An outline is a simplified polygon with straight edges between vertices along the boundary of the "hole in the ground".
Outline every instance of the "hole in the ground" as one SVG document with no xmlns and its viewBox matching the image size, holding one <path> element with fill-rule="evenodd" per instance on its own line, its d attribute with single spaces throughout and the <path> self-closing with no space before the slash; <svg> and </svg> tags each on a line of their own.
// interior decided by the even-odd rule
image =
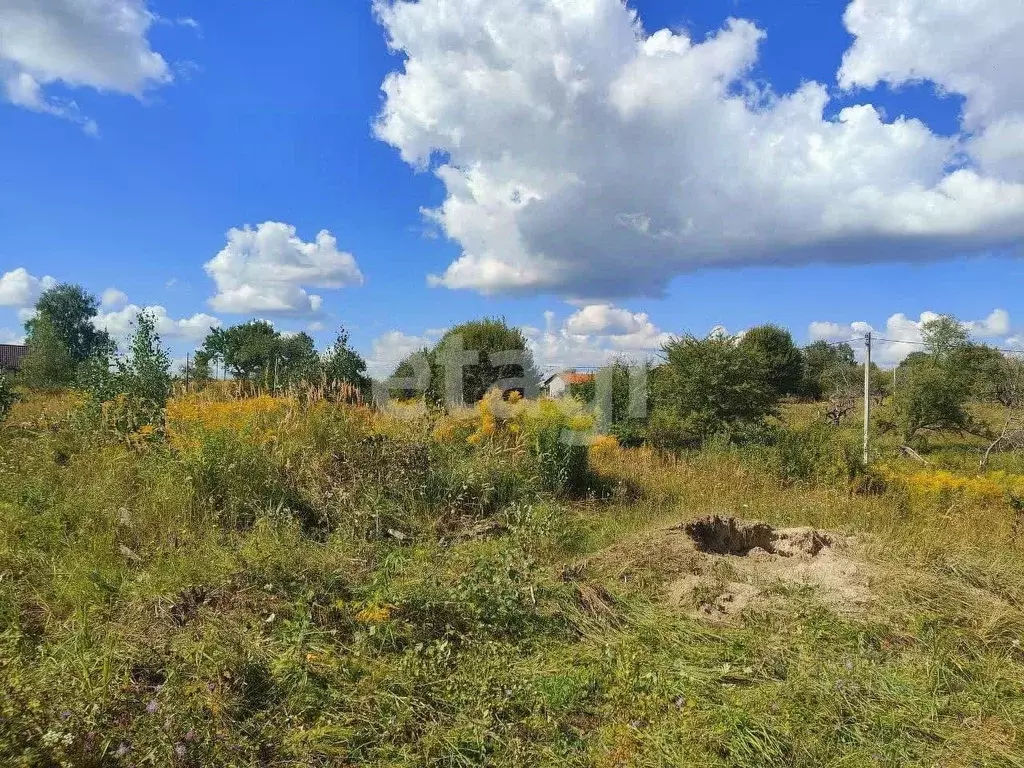
<svg viewBox="0 0 1024 768">
<path fill-rule="evenodd" d="M 743 524 L 732 518 L 724 518 L 716 516 L 700 519 L 685 525 L 685 531 L 693 540 L 700 551 L 715 554 L 745 556 L 757 547 L 771 554 L 776 554 L 775 544 L 776 532 L 772 526 L 762 523 Z"/>
<path fill-rule="evenodd" d="M 822 550 L 832 545 L 832 540 L 826 535 L 813 529 L 795 529 L 779 531 L 767 524 L 758 522 L 744 523 L 732 517 L 713 516 L 704 518 L 686 524 L 682 527 L 694 542 L 698 550 L 712 554 L 746 556 L 757 550 L 770 554 L 788 557 L 799 554 L 815 556 Z"/>
</svg>

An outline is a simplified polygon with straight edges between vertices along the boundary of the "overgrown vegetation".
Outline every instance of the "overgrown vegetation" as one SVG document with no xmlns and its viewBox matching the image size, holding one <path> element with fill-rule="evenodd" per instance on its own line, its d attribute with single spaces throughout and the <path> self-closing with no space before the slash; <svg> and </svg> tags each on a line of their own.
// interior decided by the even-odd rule
<svg viewBox="0 0 1024 768">
<path fill-rule="evenodd" d="M 270 376 L 265 351 L 234 381 L 175 383 L 152 319 L 142 315 L 122 356 L 100 347 L 76 365 L 77 390 L 22 390 L 0 427 L 0 764 L 28 766 L 548 765 L 621 766 L 1020 765 L 1024 713 L 1024 462 L 1011 443 L 988 450 L 1011 404 L 982 399 L 981 373 L 953 401 L 972 430 L 951 421 L 917 443 L 929 467 L 902 456 L 903 427 L 876 435 L 876 463 L 862 465 L 856 411 L 833 422 L 822 417 L 826 402 L 786 402 L 765 372 L 765 349 L 722 336 L 677 339 L 649 375 L 653 407 L 643 419 L 632 409 L 627 367 L 610 372 L 612 425 L 636 447 L 593 431 L 601 418 L 570 397 L 559 401 L 490 388 L 475 403 L 437 408 L 419 398 L 378 408 L 327 396 L 315 387 L 257 386 Z M 658 530 L 715 513 L 857 535 L 873 601 L 864 611 L 843 611 L 806 584 L 774 582 L 733 621 L 721 622 L 667 601 L 666 578 L 691 566 L 657 544 Z M 821 366 L 804 352 L 799 387 L 811 377 L 828 398 L 829 370 L 856 373 L 851 355 L 818 350 Z M 713 576 L 690 590 L 697 606 L 720 601 L 732 567 L 724 557 Z M 364 375 L 343 337 L 335 347 L 339 378 Z M 964 348 L 942 343 L 908 365 L 941 365 Z M 907 386 L 906 404 L 934 397 L 934 388 Z M 884 406 L 903 419 L 900 387 Z"/>
</svg>

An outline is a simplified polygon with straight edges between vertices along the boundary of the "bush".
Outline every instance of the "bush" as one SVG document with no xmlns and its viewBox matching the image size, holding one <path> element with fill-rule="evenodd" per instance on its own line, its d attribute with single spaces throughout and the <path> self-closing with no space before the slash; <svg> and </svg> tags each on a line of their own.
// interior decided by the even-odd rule
<svg viewBox="0 0 1024 768">
<path fill-rule="evenodd" d="M 0 370 L 0 421 L 4 420 L 13 404 L 18 400 L 18 396 L 6 375 Z"/>
<path fill-rule="evenodd" d="M 655 411 L 652 417 L 651 431 L 656 443 L 666 447 L 699 445 L 717 434 L 739 440 L 744 433 L 763 424 L 766 417 L 776 413 L 779 399 L 778 391 L 766 375 L 763 360 L 748 347 L 741 346 L 735 337 L 713 334 L 703 339 L 687 336 L 671 340 L 663 349 L 666 360 L 655 380 Z"/>
</svg>

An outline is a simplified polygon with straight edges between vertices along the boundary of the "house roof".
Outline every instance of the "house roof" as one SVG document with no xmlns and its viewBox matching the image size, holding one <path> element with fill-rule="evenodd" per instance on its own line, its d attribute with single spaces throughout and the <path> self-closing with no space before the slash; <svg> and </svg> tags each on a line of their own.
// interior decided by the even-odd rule
<svg viewBox="0 0 1024 768">
<path fill-rule="evenodd" d="M 567 384 L 580 384 L 588 382 L 594 379 L 594 373 L 580 373 L 573 371 L 564 371 L 552 375 L 545 380 L 546 385 L 556 378 L 560 378 Z"/>
<path fill-rule="evenodd" d="M 0 370 L 17 370 L 20 366 L 20 362 L 27 352 L 27 347 L 23 345 L 0 344 Z"/>
</svg>

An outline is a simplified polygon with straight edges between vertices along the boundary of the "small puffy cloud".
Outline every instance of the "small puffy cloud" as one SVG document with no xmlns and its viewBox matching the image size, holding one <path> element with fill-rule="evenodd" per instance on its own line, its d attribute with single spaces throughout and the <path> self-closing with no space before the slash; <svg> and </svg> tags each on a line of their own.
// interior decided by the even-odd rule
<svg viewBox="0 0 1024 768">
<path fill-rule="evenodd" d="M 385 379 L 392 375 L 399 364 L 409 356 L 435 343 L 438 337 L 429 333 L 424 335 L 412 335 L 396 330 L 392 330 L 374 339 L 372 343 L 372 351 L 367 361 L 367 371 L 370 376 L 380 380 Z"/>
<path fill-rule="evenodd" d="M 318 313 L 322 305 L 322 296 L 306 292 L 308 288 L 338 289 L 346 286 L 362 284 L 364 278 L 352 254 L 339 250 L 336 238 L 326 230 L 320 231 L 314 242 L 305 242 L 297 236 L 295 227 L 284 223 L 268 221 L 256 227 L 232 228 L 227 234 L 228 244 L 210 261 L 205 264 L 205 269 L 217 285 L 217 293 L 209 302 L 216 311 L 242 314 L 255 313 L 309 315 Z"/>
<path fill-rule="evenodd" d="M 101 296 L 101 308 L 109 311 L 123 308 L 128 302 L 128 296 L 123 292 L 114 288 L 107 288 Z"/>
<path fill-rule="evenodd" d="M 890 121 L 870 102 L 834 111 L 828 83 L 806 82 L 790 93 L 778 93 L 752 75 L 766 33 L 749 20 L 731 19 L 704 40 L 667 29 L 647 31 L 636 12 L 621 0 L 525 2 L 521 0 L 376 0 L 374 7 L 392 48 L 404 56 L 404 67 L 386 76 L 376 134 L 415 168 L 431 168 L 445 188 L 445 200 L 426 214 L 430 222 L 461 247 L 461 254 L 431 284 L 483 292 L 550 292 L 576 298 L 660 295 L 673 276 L 697 269 L 749 265 L 941 258 L 1017 246 L 1024 240 L 1024 185 L 1009 170 L 1007 153 L 1015 152 L 1016 129 L 990 139 L 981 164 L 965 157 L 963 140 L 934 133 L 923 121 L 901 117 Z M 856 39 L 839 76 L 847 87 L 912 76 L 932 78 L 948 89 L 968 92 L 972 114 L 1010 114 L 1024 85 L 1019 19 L 1024 5 L 1006 0 L 906 0 L 853 0 L 845 22 Z M 966 74 L 962 78 L 918 63 L 933 59 Z"/>
<path fill-rule="evenodd" d="M 56 285 L 56 280 L 48 276 L 40 278 L 34 277 L 24 267 L 19 267 L 0 276 L 0 306 L 27 308 L 33 306 L 42 292 Z"/>
<path fill-rule="evenodd" d="M 925 311 L 915 320 L 902 313 L 893 314 L 887 320 L 883 330 L 877 330 L 867 322 L 859 321 L 847 324 L 824 321 L 813 321 L 809 327 L 809 335 L 812 341 L 823 340 L 832 342 L 849 341 L 860 358 L 863 354 L 863 340 L 868 332 L 875 336 L 872 347 L 872 359 L 883 367 L 897 365 L 912 352 L 922 349 L 921 345 L 924 340 L 922 329 L 925 324 L 941 317 L 937 312 Z M 985 318 L 978 320 L 961 322 L 965 329 L 974 337 L 980 339 L 1002 338 L 1011 332 L 1010 317 L 1006 310 L 996 309 Z"/>
<path fill-rule="evenodd" d="M 980 339 L 988 339 L 1007 336 L 1010 332 L 1010 315 L 1005 309 L 996 309 L 985 318 L 977 321 L 969 321 L 964 325 L 973 336 Z"/>
<path fill-rule="evenodd" d="M 529 327 L 523 328 L 536 362 L 541 368 L 554 369 L 599 366 L 619 357 L 637 361 L 649 358 L 671 339 L 670 335 L 653 324 L 645 313 L 634 313 L 610 304 L 584 305 L 559 324 L 554 312 L 545 312 L 545 329 Z"/>
<path fill-rule="evenodd" d="M 85 87 L 105 92 L 110 91 L 141 97 L 145 90 L 171 82 L 172 74 L 165 59 L 150 47 L 147 34 L 156 17 L 148 9 L 146 0 L 0 0 L 0 93 L 17 106 L 69 119 L 82 125 L 87 132 L 96 133 L 96 123 L 81 115 L 76 102 L 46 94 L 46 87 L 57 83 L 73 88 Z"/>
<path fill-rule="evenodd" d="M 220 327 L 222 323 L 219 318 L 203 313 L 197 313 L 191 316 L 178 319 L 172 318 L 164 306 L 156 305 L 143 307 L 133 304 L 126 304 L 115 310 L 101 311 L 93 320 L 93 325 L 110 333 L 113 338 L 123 340 L 131 335 L 138 314 L 145 311 L 153 317 L 157 333 L 167 340 L 182 340 L 192 342 L 202 341 L 212 328 Z"/>
</svg>

